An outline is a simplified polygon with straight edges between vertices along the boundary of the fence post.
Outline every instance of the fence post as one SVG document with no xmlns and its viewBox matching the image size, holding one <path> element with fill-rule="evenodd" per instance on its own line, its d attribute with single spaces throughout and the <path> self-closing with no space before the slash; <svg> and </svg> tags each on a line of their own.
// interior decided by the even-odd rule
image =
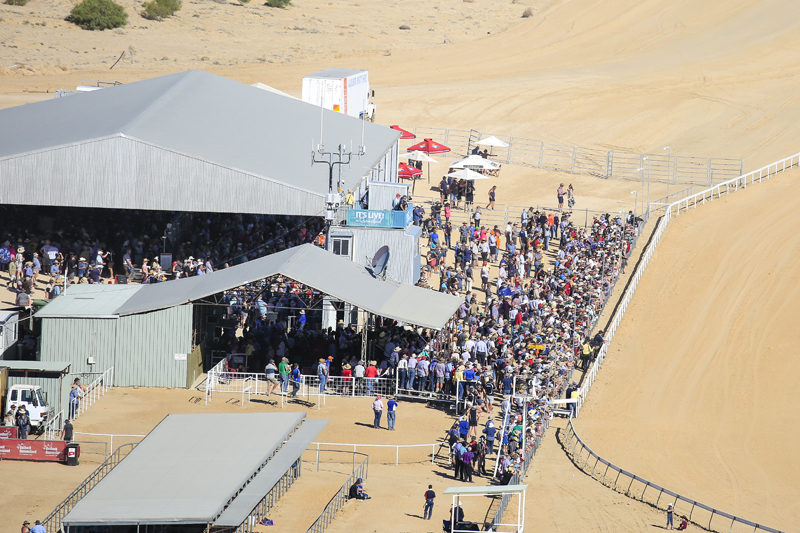
<svg viewBox="0 0 800 533">
<path fill-rule="evenodd" d="M 545 144 L 542 140 L 541 142 L 541 146 L 539 158 L 538 168 L 543 168 L 544 155 L 545 149 Z"/>
<path fill-rule="evenodd" d="M 511 155 L 513 147 L 513 142 L 514 138 L 512 136 L 509 140 L 509 145 L 507 153 L 507 161 L 506 159 L 507 164 L 510 164 L 512 159 Z"/>
<path fill-rule="evenodd" d="M 605 176 L 606 178 L 610 178 L 611 170 L 611 152 L 613 152 L 609 150 L 608 152 L 607 150 L 607 156 L 606 163 Z"/>
<path fill-rule="evenodd" d="M 573 149 L 572 163 L 570 173 L 575 173 L 575 167 L 577 155 L 577 146 L 574 146 Z"/>
</svg>

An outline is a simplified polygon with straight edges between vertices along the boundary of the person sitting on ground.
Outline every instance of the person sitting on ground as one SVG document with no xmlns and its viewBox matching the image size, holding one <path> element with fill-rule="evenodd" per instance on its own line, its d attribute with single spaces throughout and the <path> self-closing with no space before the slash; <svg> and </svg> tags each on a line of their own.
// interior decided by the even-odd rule
<svg viewBox="0 0 800 533">
<path fill-rule="evenodd" d="M 684 516 L 681 517 L 681 522 L 679 526 L 678 530 L 686 530 L 688 527 L 688 521 L 686 517 Z"/>
<path fill-rule="evenodd" d="M 358 478 L 356 482 L 350 487 L 349 492 L 349 499 L 365 500 L 370 499 L 369 495 L 363 491 L 363 482 L 362 478 Z"/>
</svg>

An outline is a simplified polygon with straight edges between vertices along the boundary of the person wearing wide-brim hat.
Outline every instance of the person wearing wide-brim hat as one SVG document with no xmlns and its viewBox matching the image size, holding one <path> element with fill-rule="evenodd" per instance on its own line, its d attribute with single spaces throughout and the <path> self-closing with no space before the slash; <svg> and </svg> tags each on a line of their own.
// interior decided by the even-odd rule
<svg viewBox="0 0 800 533">
<path fill-rule="evenodd" d="M 325 359 L 320 358 L 317 367 L 317 374 L 319 381 L 319 392 L 320 394 L 324 393 L 326 384 L 329 374 L 329 369 Z"/>
</svg>

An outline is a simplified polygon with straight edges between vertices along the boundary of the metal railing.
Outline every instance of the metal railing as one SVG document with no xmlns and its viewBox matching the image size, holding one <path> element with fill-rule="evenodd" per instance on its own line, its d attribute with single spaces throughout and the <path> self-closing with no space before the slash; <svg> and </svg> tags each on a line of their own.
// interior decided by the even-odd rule
<svg viewBox="0 0 800 533">
<path fill-rule="evenodd" d="M 674 184 L 681 183 L 707 185 L 743 174 L 743 159 L 733 159 L 683 156 L 660 152 L 652 154 L 632 152 L 621 150 L 607 150 L 569 145 L 549 143 L 539 140 L 480 132 L 475 130 L 457 130 L 441 128 L 415 127 L 411 131 L 419 137 L 431 137 L 449 147 L 454 157 L 465 156 L 470 153 L 480 139 L 493 135 L 507 143 L 507 148 L 492 148 L 492 159 L 499 162 L 571 173 L 589 174 L 605 178 L 613 177 L 640 181 L 645 179 Z M 640 172 L 639 168 L 646 169 Z"/>
<path fill-rule="evenodd" d="M 254 533 L 255 529 L 277 503 L 280 499 L 292 486 L 295 480 L 301 476 L 302 472 L 302 461 L 299 457 L 279 480 L 254 508 L 245 520 L 235 531 L 235 533 Z"/>
<path fill-rule="evenodd" d="M 379 394 L 384 396 L 396 394 L 396 378 L 380 377 L 375 378 L 357 377 L 327 376 L 324 395 L 335 395 L 345 397 L 371 397 Z M 318 394 L 319 389 L 319 377 L 312 375 L 303 375 L 299 395 L 306 396 Z"/>
<path fill-rule="evenodd" d="M 582 470 L 604 485 L 631 498 L 647 503 L 661 510 L 666 510 L 666 503 L 672 503 L 676 515 L 685 515 L 689 521 L 700 527 L 712 531 L 731 531 L 736 523 L 746 526 L 753 532 L 762 531 L 770 533 L 783 533 L 778 530 L 725 512 L 679 494 L 625 470 L 617 466 L 596 454 L 576 433 L 572 419 L 570 419 L 566 428 L 562 443 L 572 462 Z M 714 527 L 715 517 L 718 523 L 722 519 L 726 520 L 725 527 L 719 530 Z M 681 504 L 688 506 L 688 510 L 680 508 Z M 660 503 L 664 495 L 670 499 L 664 498 L 665 504 Z M 705 512 L 706 516 L 700 517 Z"/>
<path fill-rule="evenodd" d="M 47 531 L 58 531 L 61 527 L 61 521 L 70 511 L 75 505 L 79 501 L 93 488 L 123 459 L 135 448 L 138 443 L 130 443 L 121 446 L 116 450 L 68 496 L 43 520 L 42 524 Z"/>
<path fill-rule="evenodd" d="M 521 484 L 533 459 L 540 448 L 543 437 L 550 425 L 550 417 L 544 417 L 544 429 L 541 436 L 536 436 L 532 445 L 528 449 L 523 451 L 523 459 L 519 472 L 514 474 L 508 484 L 513 485 Z M 497 532 L 497 525 L 504 523 L 502 519 L 513 496 L 512 494 L 504 494 L 501 499 L 497 510 L 491 521 L 492 530 Z"/>
<path fill-rule="evenodd" d="M 463 221 L 472 222 L 475 205 L 481 207 L 481 220 L 480 225 L 489 228 L 496 226 L 503 231 L 507 223 L 512 222 L 521 223 L 523 210 L 527 212 L 532 206 L 535 211 L 555 213 L 561 216 L 562 212 L 570 213 L 570 220 L 576 226 L 585 228 L 591 225 L 595 218 L 607 214 L 616 214 L 627 213 L 625 209 L 616 211 L 611 210 L 567 209 L 560 210 L 556 207 L 544 206 L 539 204 L 526 206 L 496 203 L 494 210 L 485 208 L 483 203 L 475 201 L 472 210 L 466 211 L 461 207 L 451 209 L 451 222 L 453 226 L 453 242 L 457 242 L 456 227 Z M 441 200 L 437 197 L 419 195 L 414 197 L 418 202 L 426 205 L 426 216 L 430 213 L 430 205 Z M 441 217 L 443 225 L 446 220 L 442 212 Z M 440 239 L 444 242 L 444 237 L 440 233 Z"/>
<path fill-rule="evenodd" d="M 331 523 L 335 516 L 344 506 L 349 498 L 349 489 L 355 482 L 358 478 L 367 479 L 369 455 L 359 454 L 364 456 L 363 461 L 355 468 L 350 476 L 331 499 L 328 503 L 323 511 L 317 519 L 307 531 L 307 533 L 323 533 Z"/>
<path fill-rule="evenodd" d="M 322 451 L 319 446 L 339 446 L 348 448 L 352 447 L 352 452 L 348 450 L 327 450 L 330 451 L 338 451 L 342 452 L 357 453 L 358 448 L 394 449 L 394 465 L 400 465 L 400 449 L 420 449 L 431 448 L 430 460 L 433 465 L 436 455 L 436 447 L 441 446 L 442 441 L 428 444 L 394 445 L 370 444 L 361 444 L 314 442 L 317 452 Z M 408 462 L 419 462 L 417 459 Z M 373 461 L 376 459 L 373 456 Z"/>
<path fill-rule="evenodd" d="M 59 436 L 58 434 L 63 430 L 64 418 L 64 412 L 62 409 L 56 416 L 48 418 L 43 427 L 43 432 L 44 440 L 55 440 Z"/>
<path fill-rule="evenodd" d="M 146 437 L 146 435 L 122 434 L 103 434 L 93 433 L 79 432 L 75 432 L 74 435 L 79 435 L 95 437 L 109 437 L 108 449 L 114 451 L 114 438 L 127 438 L 138 439 L 140 440 Z M 132 443 L 126 443 L 126 445 Z M 138 443 L 139 441 L 134 442 Z M 121 445 L 120 449 L 123 445 Z"/>
<path fill-rule="evenodd" d="M 715 199 L 747 187 L 748 183 L 752 184 L 796 166 L 800 165 L 800 153 L 798 153 L 748 173 L 723 182 L 698 192 L 686 196 L 666 206 L 663 216 L 659 219 L 648 244 L 642 255 L 608 324 L 604 337 L 605 341 L 592 365 L 585 375 L 580 390 L 580 397 L 576 407 L 576 417 L 587 398 L 588 394 L 607 353 L 609 346 L 634 295 L 636 288 L 644 273 L 666 228 L 673 216 L 677 217 L 682 211 L 688 211 L 690 207 L 697 207 Z"/>
<path fill-rule="evenodd" d="M 70 413 L 69 418 L 72 420 L 76 419 L 81 415 L 109 390 L 113 385 L 114 367 L 110 367 L 109 369 L 102 373 L 91 383 L 85 388 L 82 396 L 76 407 L 70 404 Z"/>
</svg>

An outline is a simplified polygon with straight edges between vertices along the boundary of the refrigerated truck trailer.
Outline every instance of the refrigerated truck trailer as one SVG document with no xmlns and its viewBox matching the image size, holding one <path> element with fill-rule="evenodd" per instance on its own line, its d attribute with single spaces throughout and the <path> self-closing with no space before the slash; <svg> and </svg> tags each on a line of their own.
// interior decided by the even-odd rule
<svg viewBox="0 0 800 533">
<path fill-rule="evenodd" d="M 368 71 L 351 69 L 330 68 L 304 77 L 302 83 L 302 100 L 306 102 L 351 116 L 368 120 L 374 120 L 375 106 L 370 100 L 374 94 L 370 88 Z"/>
</svg>

